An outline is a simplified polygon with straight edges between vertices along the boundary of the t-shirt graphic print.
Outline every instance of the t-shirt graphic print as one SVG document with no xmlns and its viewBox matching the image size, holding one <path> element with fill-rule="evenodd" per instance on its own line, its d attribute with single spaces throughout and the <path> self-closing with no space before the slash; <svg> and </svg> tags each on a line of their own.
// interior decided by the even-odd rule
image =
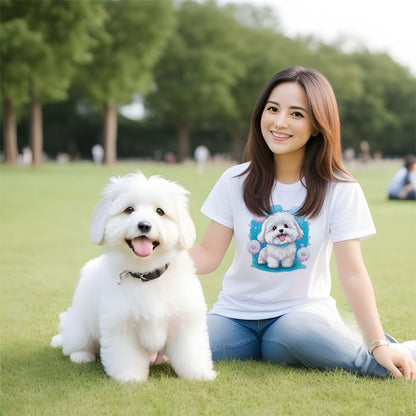
<svg viewBox="0 0 416 416">
<path fill-rule="evenodd" d="M 263 271 L 274 272 L 287 272 L 307 268 L 306 264 L 310 256 L 309 246 L 311 237 L 309 233 L 309 224 L 305 217 L 294 215 L 298 208 L 294 208 L 284 211 L 281 205 L 275 205 L 270 208 L 269 215 L 260 217 L 255 216 L 250 223 L 250 230 L 248 246 L 248 250 L 252 257 L 252 267 L 256 268 Z"/>
</svg>

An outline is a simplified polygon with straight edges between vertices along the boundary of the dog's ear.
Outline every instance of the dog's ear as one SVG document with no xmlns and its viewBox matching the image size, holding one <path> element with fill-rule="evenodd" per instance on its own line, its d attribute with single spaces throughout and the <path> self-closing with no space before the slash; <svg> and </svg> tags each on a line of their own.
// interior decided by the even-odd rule
<svg viewBox="0 0 416 416">
<path fill-rule="evenodd" d="M 195 226 L 189 211 L 189 203 L 187 195 L 190 193 L 179 185 L 175 184 L 179 191 L 180 196 L 180 200 L 177 205 L 178 211 L 178 221 L 180 232 L 180 244 L 183 249 L 188 250 L 193 246 L 196 236 L 196 231 Z"/>
<path fill-rule="evenodd" d="M 101 245 L 103 242 L 105 226 L 110 208 L 114 199 L 115 195 L 115 190 L 118 189 L 117 183 L 118 184 L 122 182 L 123 178 L 118 177 L 110 178 L 109 184 L 105 186 L 102 193 L 103 199 L 98 203 L 93 212 L 92 219 L 89 232 L 90 239 L 94 244 Z"/>
<path fill-rule="evenodd" d="M 182 212 L 179 216 L 179 224 L 181 232 L 180 239 L 180 244 L 185 250 L 189 250 L 193 246 L 196 236 L 196 232 L 194 224 L 192 219 L 187 209 L 186 212 Z"/>
<path fill-rule="evenodd" d="M 297 240 L 301 239 L 304 235 L 303 231 L 300 227 L 294 216 L 293 215 L 292 224 L 294 229 L 296 230 L 297 234 Z"/>
<path fill-rule="evenodd" d="M 265 243 L 265 235 L 268 222 L 268 219 L 267 219 L 263 222 L 260 233 L 257 236 L 257 240 L 261 243 Z"/>
<path fill-rule="evenodd" d="M 94 210 L 90 227 L 89 234 L 90 239 L 94 244 L 101 245 L 103 241 L 105 226 L 106 221 L 109 209 L 112 201 L 108 195 L 102 199 L 97 205 Z"/>
</svg>

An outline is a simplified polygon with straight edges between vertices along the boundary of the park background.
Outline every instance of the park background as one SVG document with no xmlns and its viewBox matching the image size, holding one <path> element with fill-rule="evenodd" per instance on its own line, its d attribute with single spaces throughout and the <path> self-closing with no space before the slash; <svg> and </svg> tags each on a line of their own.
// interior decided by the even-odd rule
<svg viewBox="0 0 416 416">
<path fill-rule="evenodd" d="M 272 75 L 288 65 L 298 64 L 317 68 L 330 80 L 336 93 L 341 114 L 343 147 L 359 157 L 361 142 L 368 142 L 371 155 L 378 157 L 396 157 L 415 152 L 416 142 L 416 68 L 411 68 L 381 49 L 369 50 L 365 41 L 342 34 L 328 42 L 317 36 L 303 34 L 288 36 L 272 2 L 266 0 L 231 4 L 212 1 L 134 0 L 108 1 L 0 0 L 0 33 L 2 138 L 0 148 L 7 163 L 15 164 L 24 148 L 31 148 L 34 166 L 39 166 L 46 159 L 65 161 L 91 158 L 91 147 L 98 142 L 105 150 L 104 162 L 111 165 L 118 159 L 134 158 L 164 160 L 167 154 L 173 155 L 179 163 L 191 157 L 199 144 L 207 145 L 212 154 L 239 161 L 247 138 L 251 114 L 258 92 Z M 402 0 L 398 0 L 396 8 L 384 1 L 367 0 L 353 14 L 356 18 L 350 21 L 350 26 L 378 27 L 382 20 L 387 39 L 398 37 L 397 48 L 408 50 L 409 57 L 416 55 L 413 41 L 401 27 L 407 21 L 408 11 Z M 305 12 L 311 13 L 310 20 L 322 25 L 322 32 L 337 23 L 331 20 L 334 6 L 327 2 L 326 8 L 313 10 L 302 0 L 294 6 L 299 11 L 286 26 L 305 20 Z M 374 14 L 370 15 L 367 3 L 374 4 Z M 141 109 L 131 120 L 131 108 Z M 338 14 L 340 28 L 344 21 Z M 392 18 L 385 20 L 390 10 Z"/>
<path fill-rule="evenodd" d="M 104 374 L 100 361 L 79 366 L 48 344 L 56 332 L 59 313 L 69 306 L 83 264 L 101 251 L 88 240 L 89 221 L 100 192 L 110 176 L 119 176 L 140 169 L 147 175 L 158 174 L 182 184 L 190 191 L 190 206 L 199 241 L 209 220 L 198 211 L 213 185 L 226 168 L 241 159 L 254 100 L 267 79 L 286 65 L 298 64 L 316 67 L 332 81 L 340 106 L 344 149 L 353 149 L 357 157 L 346 164 L 364 189 L 379 234 L 362 244 L 366 264 L 372 278 L 384 329 L 400 341 L 416 338 L 415 313 L 416 226 L 414 201 L 387 201 L 386 186 L 406 153 L 415 153 L 415 71 L 384 52 L 374 52 L 358 42 L 351 50 L 348 38 L 327 43 L 313 36 L 288 37 L 281 30 L 280 17 L 257 1 L 226 7 L 225 2 L 156 0 L 150 1 L 20 1 L 0 0 L 0 69 L 2 132 L 1 148 L 4 162 L 0 166 L 0 257 L 1 379 L 0 414 L 8 415 L 409 415 L 416 413 L 416 385 L 405 380 L 363 378 L 343 371 L 325 372 L 277 366 L 261 362 L 223 362 L 214 364 L 219 377 L 213 382 L 192 382 L 177 378 L 169 366 L 152 367 L 149 381 L 140 385 L 119 385 Z M 232 260 L 232 248 L 218 271 L 200 278 L 209 308 L 216 301 L 224 272 Z M 352 317 L 332 263 L 333 281 L 332 293 L 343 316 L 351 323 Z M 195 147 L 206 144 L 214 157 L 201 172 L 191 160 Z M 91 146 L 100 142 L 106 150 L 103 167 L 91 163 Z M 32 148 L 33 168 L 19 164 L 19 155 L 26 146 Z M 360 159 L 360 142 L 369 142 L 371 159 Z M 132 100 L 141 110 L 141 117 L 127 118 Z M 164 164 L 165 155 L 174 153 L 177 163 Z M 402 39 L 411 52 L 411 38 Z"/>
</svg>

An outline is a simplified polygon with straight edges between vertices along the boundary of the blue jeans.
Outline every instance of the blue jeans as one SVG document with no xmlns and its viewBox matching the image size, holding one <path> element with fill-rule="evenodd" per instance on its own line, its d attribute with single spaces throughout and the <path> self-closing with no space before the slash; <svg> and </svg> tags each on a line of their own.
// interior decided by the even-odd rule
<svg viewBox="0 0 416 416">
<path fill-rule="evenodd" d="M 351 372 L 369 376 L 387 377 L 391 373 L 383 367 L 369 354 L 365 345 L 331 326 L 326 320 L 317 315 L 305 312 L 292 312 L 277 318 L 261 320 L 243 320 L 230 318 L 214 314 L 208 314 L 207 321 L 213 361 L 228 359 L 247 360 L 262 360 L 277 364 L 285 364 L 293 366 L 303 366 L 320 370 L 341 368 Z"/>
</svg>

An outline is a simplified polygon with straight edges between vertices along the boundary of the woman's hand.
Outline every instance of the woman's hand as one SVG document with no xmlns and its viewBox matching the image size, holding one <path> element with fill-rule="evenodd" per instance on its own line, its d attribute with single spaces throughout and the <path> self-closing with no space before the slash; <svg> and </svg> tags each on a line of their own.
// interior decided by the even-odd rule
<svg viewBox="0 0 416 416">
<path fill-rule="evenodd" d="M 391 372 L 394 377 L 397 378 L 405 377 L 407 379 L 412 380 L 416 379 L 416 362 L 410 357 L 395 350 L 388 346 L 381 346 L 374 349 L 373 355 L 377 362 Z"/>
</svg>

